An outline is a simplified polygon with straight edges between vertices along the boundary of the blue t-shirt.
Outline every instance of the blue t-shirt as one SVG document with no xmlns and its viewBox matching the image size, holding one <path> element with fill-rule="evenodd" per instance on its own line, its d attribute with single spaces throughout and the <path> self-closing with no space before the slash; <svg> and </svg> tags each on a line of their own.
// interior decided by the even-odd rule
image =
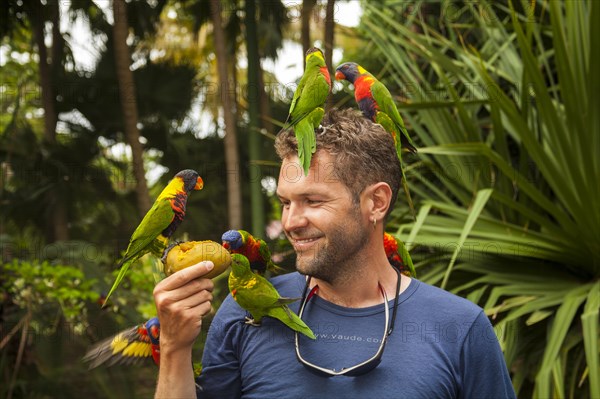
<svg viewBox="0 0 600 399">
<path fill-rule="evenodd" d="M 393 332 L 388 338 L 380 366 L 366 374 L 354 377 L 341 376 L 323 377 L 309 371 L 296 359 L 293 331 L 277 320 L 265 316 L 260 327 L 245 324 L 245 317 L 249 315 L 228 295 L 210 326 L 202 360 L 203 368 L 201 376 L 197 380 L 199 398 L 357 398 L 515 398 L 514 392 L 496 336 L 488 319 L 481 309 L 469 301 L 414 279 L 407 289 L 400 294 L 396 320 Z M 317 340 L 311 340 L 300 334 L 300 351 L 306 360 L 323 367 L 337 369 L 354 365 L 372 357 L 378 349 L 385 330 L 384 305 L 362 308 L 344 308 L 314 296 L 306 306 L 303 319 L 316 335 Z M 272 282 L 282 296 L 301 297 L 306 279 L 297 272 L 274 278 Z M 300 305 L 297 301 L 289 307 L 296 312 Z M 388 303 L 391 317 L 394 301 L 392 297 Z"/>
</svg>

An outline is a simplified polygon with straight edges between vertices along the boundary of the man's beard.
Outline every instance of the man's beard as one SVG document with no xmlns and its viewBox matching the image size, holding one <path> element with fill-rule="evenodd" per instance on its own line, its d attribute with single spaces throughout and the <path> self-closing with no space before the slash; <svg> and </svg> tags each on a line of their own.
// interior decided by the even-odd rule
<svg viewBox="0 0 600 399">
<path fill-rule="evenodd" d="M 359 215 L 349 215 L 346 219 L 347 222 L 339 225 L 326 233 L 327 243 L 318 248 L 313 249 L 304 253 L 297 254 L 296 267 L 300 273 L 311 276 L 331 284 L 347 279 L 356 272 L 356 267 L 351 265 L 357 261 L 356 254 L 362 250 L 366 244 L 368 239 L 368 234 L 365 228 L 362 227 L 359 221 Z"/>
</svg>

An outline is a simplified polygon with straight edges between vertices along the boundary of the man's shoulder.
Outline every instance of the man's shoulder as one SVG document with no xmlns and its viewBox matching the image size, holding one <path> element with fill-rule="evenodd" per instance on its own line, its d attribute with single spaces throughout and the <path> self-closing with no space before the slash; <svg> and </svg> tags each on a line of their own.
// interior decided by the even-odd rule
<svg viewBox="0 0 600 399">
<path fill-rule="evenodd" d="M 452 312 L 457 315 L 459 314 L 475 318 L 481 314 L 482 308 L 467 299 L 440 288 L 418 280 L 414 280 L 410 283 L 416 285 L 414 294 L 413 296 L 416 304 L 427 308 L 431 311 L 442 313 L 448 312 Z"/>
<path fill-rule="evenodd" d="M 276 276 L 269 280 L 277 290 L 281 296 L 286 297 L 298 297 L 302 295 L 303 290 L 306 283 L 306 280 L 304 276 L 297 272 L 294 272 Z"/>
</svg>

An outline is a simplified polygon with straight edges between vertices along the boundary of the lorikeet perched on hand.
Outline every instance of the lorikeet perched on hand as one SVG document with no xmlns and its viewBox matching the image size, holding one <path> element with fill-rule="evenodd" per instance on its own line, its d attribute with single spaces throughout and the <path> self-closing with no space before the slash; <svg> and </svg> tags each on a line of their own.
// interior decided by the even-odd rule
<svg viewBox="0 0 600 399">
<path fill-rule="evenodd" d="M 272 262 L 271 257 L 271 253 L 265 241 L 259 238 L 254 237 L 248 232 L 244 230 L 230 230 L 222 234 L 222 243 L 223 247 L 232 253 L 236 253 L 244 255 L 250 263 L 251 269 L 262 276 L 267 270 L 271 272 L 279 272 L 283 270 Z"/>
<path fill-rule="evenodd" d="M 402 150 L 405 149 L 415 154 L 416 149 L 406 129 L 402 118 L 388 89 L 371 74 L 359 65 L 353 62 L 346 62 L 337 67 L 335 77 L 338 80 L 346 80 L 354 85 L 355 98 L 360 109 L 365 117 L 380 125 L 391 134 L 394 140 L 400 164 L 403 165 L 402 158 Z M 414 215 L 414 208 L 406 180 L 403 166 L 402 169 L 402 182 L 408 203 Z"/>
<path fill-rule="evenodd" d="M 244 309 L 248 311 L 252 315 L 252 319 L 248 318 L 246 323 L 256 326 L 260 325 L 261 321 L 264 316 L 272 317 L 277 319 L 293 330 L 301 333 L 315 340 L 315 336 L 311 330 L 287 305 L 300 299 L 298 298 L 289 298 L 281 297 L 273 285 L 265 278 L 252 272 L 247 258 L 240 254 L 232 254 L 232 269 L 228 281 L 229 289 L 234 300 Z"/>
<path fill-rule="evenodd" d="M 142 324 L 125 330 L 93 346 L 84 356 L 83 361 L 90 362 L 89 369 L 94 368 L 103 364 L 110 366 L 117 364 L 131 364 L 140 362 L 151 358 L 156 365 L 160 365 L 160 350 L 159 346 L 160 328 L 159 319 L 155 317 Z"/>
<path fill-rule="evenodd" d="M 124 257 L 121 261 L 119 274 L 105 299 L 105 306 L 113 291 L 117 288 L 131 264 L 149 251 L 160 258 L 168 244 L 168 240 L 184 219 L 188 195 L 193 190 L 201 190 L 203 186 L 203 181 L 196 171 L 188 169 L 179 172 L 175 176 L 163 190 L 158 197 L 151 208 L 146 214 L 132 235 Z"/>
<path fill-rule="evenodd" d="M 316 150 L 316 146 L 315 129 L 319 127 L 324 115 L 324 105 L 331 89 L 331 78 L 322 51 L 314 47 L 307 51 L 305 61 L 305 71 L 295 91 L 289 110 L 289 114 L 286 123 L 287 126 L 291 126 L 294 130 L 298 145 L 298 157 L 306 175 L 310 166 L 312 155 Z"/>
<path fill-rule="evenodd" d="M 405 275 L 409 277 L 416 277 L 416 274 L 412 260 L 403 242 L 385 231 L 384 236 L 384 249 L 389 262 L 396 267 Z"/>
</svg>

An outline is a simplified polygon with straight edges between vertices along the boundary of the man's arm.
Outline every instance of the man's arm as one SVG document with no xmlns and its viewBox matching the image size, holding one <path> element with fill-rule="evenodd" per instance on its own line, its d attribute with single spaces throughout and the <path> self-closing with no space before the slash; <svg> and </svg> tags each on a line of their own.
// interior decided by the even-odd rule
<svg viewBox="0 0 600 399">
<path fill-rule="evenodd" d="M 160 341 L 161 358 L 158 381 L 154 399 L 167 398 L 195 398 L 196 394 L 191 355 L 193 344 L 201 329 L 203 317 L 210 312 L 211 306 L 213 285 L 212 280 L 201 278 L 204 274 L 213 269 L 214 265 L 210 262 L 202 262 L 196 265 L 180 270 L 162 281 L 154 288 L 154 297 L 161 326 Z"/>
</svg>

